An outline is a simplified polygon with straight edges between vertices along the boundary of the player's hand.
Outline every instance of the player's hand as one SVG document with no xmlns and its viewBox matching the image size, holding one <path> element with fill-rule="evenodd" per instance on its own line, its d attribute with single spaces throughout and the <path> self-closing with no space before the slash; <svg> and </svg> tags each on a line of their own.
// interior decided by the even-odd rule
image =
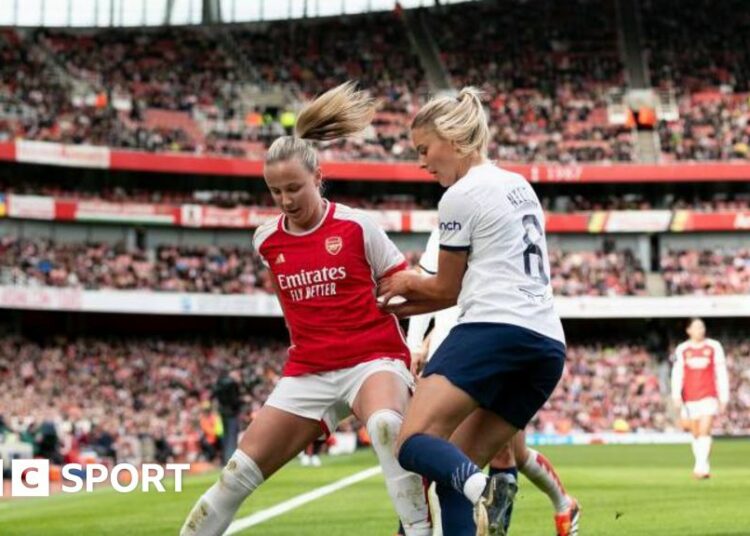
<svg viewBox="0 0 750 536">
<path fill-rule="evenodd" d="M 392 299 L 398 296 L 403 296 L 409 292 L 410 286 L 410 281 L 417 275 L 411 271 L 404 270 L 396 273 L 386 278 L 381 279 L 378 283 L 377 294 L 381 307 L 386 307 Z"/>
<path fill-rule="evenodd" d="M 411 364 L 410 369 L 412 374 L 416 377 L 420 375 L 426 363 L 427 359 L 427 352 L 422 349 L 417 350 L 413 350 L 411 353 Z"/>
</svg>

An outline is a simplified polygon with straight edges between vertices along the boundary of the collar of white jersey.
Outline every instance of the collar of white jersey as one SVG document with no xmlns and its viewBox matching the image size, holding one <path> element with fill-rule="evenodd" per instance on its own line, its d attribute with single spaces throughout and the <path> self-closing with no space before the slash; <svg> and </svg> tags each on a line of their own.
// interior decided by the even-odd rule
<svg viewBox="0 0 750 536">
<path fill-rule="evenodd" d="M 466 178 L 472 175 L 481 173 L 484 169 L 491 168 L 494 170 L 499 169 L 494 161 L 489 160 L 481 164 L 478 164 L 469 168 L 469 169 L 463 177 Z"/>
<path fill-rule="evenodd" d="M 283 232 L 292 236 L 304 236 L 312 234 L 320 228 L 328 218 L 333 206 L 333 203 L 326 199 L 324 199 L 326 206 L 324 213 L 319 222 L 312 228 L 308 230 L 300 232 L 293 232 L 286 228 L 286 215 L 282 213 L 279 227 Z"/>
</svg>

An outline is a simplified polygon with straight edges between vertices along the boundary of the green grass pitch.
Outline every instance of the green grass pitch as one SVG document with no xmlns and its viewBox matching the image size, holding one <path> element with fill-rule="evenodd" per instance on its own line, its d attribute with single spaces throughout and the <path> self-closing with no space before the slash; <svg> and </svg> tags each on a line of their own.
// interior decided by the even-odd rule
<svg viewBox="0 0 750 536">
<path fill-rule="evenodd" d="M 579 498 L 583 508 L 581 534 L 585 536 L 625 535 L 630 536 L 750 536 L 750 440 L 716 441 L 712 457 L 713 479 L 695 482 L 691 477 L 692 457 L 689 445 L 669 446 L 611 446 L 549 447 L 541 449 L 556 465 L 570 492 Z M 193 502 L 217 477 L 213 474 L 187 478 L 183 492 L 119 494 L 108 488 L 89 494 L 61 494 L 49 498 L 0 500 L 0 536 L 175 535 Z M 375 476 L 243 531 L 243 535 L 268 535 L 388 536 L 394 533 L 397 523 L 380 476 Z M 363 451 L 349 457 L 325 458 L 323 468 L 302 468 L 295 461 L 264 485 L 240 510 L 238 517 L 245 516 L 373 466 L 377 461 L 369 451 Z M 553 535 L 552 511 L 547 499 L 526 480 L 522 479 L 510 535 Z"/>
</svg>

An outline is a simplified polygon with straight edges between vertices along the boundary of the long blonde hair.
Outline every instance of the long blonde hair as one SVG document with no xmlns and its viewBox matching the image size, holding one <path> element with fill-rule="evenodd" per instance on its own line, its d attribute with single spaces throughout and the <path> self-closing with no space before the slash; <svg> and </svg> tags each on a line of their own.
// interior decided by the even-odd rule
<svg viewBox="0 0 750 536">
<path fill-rule="evenodd" d="M 412 130 L 419 128 L 432 129 L 437 135 L 446 140 L 454 142 L 456 149 L 460 155 L 465 156 L 477 150 L 482 155 L 486 154 L 490 136 L 487 118 L 481 99 L 481 91 L 474 87 L 469 86 L 463 88 L 455 98 L 447 96 L 433 98 L 421 108 L 413 120 L 411 126 Z"/>
<path fill-rule="evenodd" d="M 266 165 L 281 161 L 286 161 L 296 157 L 310 172 L 314 172 L 319 166 L 317 153 L 311 141 L 329 141 L 353 135 L 362 131 L 370 124 L 375 113 L 377 102 L 365 92 L 356 89 L 356 82 L 348 81 L 325 92 L 304 106 L 297 119 L 293 136 L 283 136 L 275 140 L 267 151 L 265 161 Z"/>
</svg>

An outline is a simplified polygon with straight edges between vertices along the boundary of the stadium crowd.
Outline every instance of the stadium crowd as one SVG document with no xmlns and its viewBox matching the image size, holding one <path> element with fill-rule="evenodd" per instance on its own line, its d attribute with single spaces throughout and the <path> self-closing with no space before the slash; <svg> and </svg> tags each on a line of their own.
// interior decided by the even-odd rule
<svg viewBox="0 0 750 536">
<path fill-rule="evenodd" d="M 241 423 L 244 429 L 278 380 L 285 355 L 285 345 L 276 341 L 249 338 L 238 341 L 176 341 L 151 339 L 55 338 L 40 342 L 13 335 L 0 336 L 0 378 L 4 387 L 0 394 L 0 440 L 33 442 L 37 454 L 58 461 L 74 461 L 91 449 L 101 457 L 123 461 L 214 460 L 221 432 L 212 427 L 216 419 L 216 403 L 212 401 L 213 386 L 222 371 L 239 371 L 242 385 Z M 654 355 L 636 344 L 589 345 L 570 344 L 565 375 L 551 399 L 534 420 L 529 430 L 546 433 L 666 431 L 675 429 L 674 415 L 668 405 L 668 364 L 664 355 Z M 750 434 L 750 343 L 726 343 L 732 395 L 727 414 L 716 421 L 717 433 Z"/>
<path fill-rule="evenodd" d="M 643 17 L 648 45 L 650 71 L 653 85 L 662 90 L 672 92 L 678 101 L 679 117 L 673 121 L 661 121 L 657 127 L 663 153 L 667 159 L 688 160 L 725 160 L 750 158 L 750 54 L 743 36 L 750 32 L 750 14 L 747 3 L 737 0 L 714 2 L 707 0 L 689 0 L 685 2 L 652 0 L 642 3 Z M 711 24 L 716 20 L 723 20 L 721 25 Z"/>
<path fill-rule="evenodd" d="M 735 294 L 750 294 L 750 248 L 740 248 L 731 250 L 714 249 L 710 250 L 686 250 L 668 251 L 660 258 L 661 269 L 669 295 L 712 295 Z"/>
<path fill-rule="evenodd" d="M 105 289 L 219 293 L 232 294 L 272 291 L 269 275 L 252 249 L 226 246 L 160 246 L 155 249 L 128 248 L 121 244 L 93 243 L 57 243 L 47 239 L 21 239 L 8 236 L 0 238 L 0 284 L 20 286 L 47 286 L 93 290 Z M 630 250 L 618 251 L 566 252 L 552 249 L 550 256 L 553 289 L 557 295 L 571 296 L 588 295 L 645 295 L 645 274 L 638 261 Z M 417 263 L 421 252 L 409 251 L 405 255 L 413 266 Z"/>
<path fill-rule="evenodd" d="M 503 161 L 629 161 L 633 159 L 633 142 L 629 129 L 608 124 L 606 95 L 609 91 L 624 86 L 624 70 L 618 56 L 616 32 L 611 5 L 585 3 L 586 17 L 577 16 L 574 10 L 555 2 L 483 2 L 468 10 L 456 5 L 427 11 L 432 33 L 455 87 L 471 84 L 484 89 L 493 137 L 489 155 Z"/>
<path fill-rule="evenodd" d="M 111 340 L 87 338 L 69 339 L 59 338 L 40 344 L 15 336 L 2 336 L 0 340 L 0 376 L 4 387 L 0 395 L 0 436 L 35 443 L 36 451 L 60 463 L 64 459 L 72 462 L 86 450 L 93 450 L 101 457 L 125 460 L 132 457 L 163 462 L 173 459 L 194 460 L 216 453 L 216 429 L 208 426 L 216 416 L 216 403 L 212 403 L 212 388 L 223 371 L 241 371 L 243 407 L 242 422 L 245 427 L 279 377 L 285 354 L 285 346 L 278 342 L 252 339 L 229 342 L 193 342 L 156 340 Z"/>
<path fill-rule="evenodd" d="M 374 13 L 337 19 L 271 22 L 263 25 L 234 26 L 227 31 L 208 28 L 126 29 L 79 33 L 60 30 L 38 30 L 23 38 L 10 29 L 0 35 L 0 50 L 9 74 L 22 71 L 30 83 L 17 84 L 10 75 L 0 93 L 25 112 L 22 119 L 0 118 L 0 139 L 18 137 L 69 143 L 83 143 L 149 151 L 173 151 L 259 157 L 270 141 L 291 129 L 296 104 L 346 79 L 357 79 L 382 102 L 372 126 L 359 138 L 323 145 L 324 159 L 415 160 L 407 129 L 411 118 L 428 93 L 424 72 L 398 13 Z M 588 17 L 584 23 L 547 1 L 530 5 L 513 2 L 480 4 L 470 11 L 452 5 L 418 12 L 425 17 L 455 88 L 468 83 L 482 85 L 491 117 L 493 140 L 489 155 L 505 161 L 628 161 L 634 157 L 630 130 L 607 123 L 606 92 L 623 85 L 623 68 L 617 56 L 615 32 L 608 9 L 587 7 Z M 287 97 L 284 104 L 254 106 L 249 87 L 261 92 L 279 87 Z M 28 53 L 18 48 L 38 51 L 33 69 L 28 68 Z M 549 22 L 565 16 L 566 32 Z M 513 22 L 517 16 L 523 21 L 523 31 Z M 497 54 L 487 56 L 487 47 Z"/>
<path fill-rule="evenodd" d="M 674 412 L 669 403 L 669 365 L 668 354 L 654 354 L 642 346 L 633 344 L 612 344 L 578 345 L 568 345 L 565 371 L 556 391 L 530 424 L 531 428 L 541 433 L 602 432 L 657 432 L 676 429 Z M 715 421 L 715 432 L 721 434 L 747 434 L 750 429 L 750 345 L 746 338 L 726 340 L 719 337 L 725 348 L 730 384 L 730 401 L 726 412 Z"/>
<path fill-rule="evenodd" d="M 646 295 L 646 276 L 640 262 L 630 249 L 619 251 L 610 250 L 569 252 L 553 249 L 548 253 L 552 277 L 551 282 L 554 294 L 558 296 L 597 296 Z"/>
<path fill-rule="evenodd" d="M 57 243 L 44 239 L 19 239 L 5 237 L 0 240 L 0 279 L 5 285 L 67 287 L 91 290 L 108 289 L 128 290 L 143 289 L 161 291 L 241 294 L 255 292 L 261 287 L 270 292 L 270 284 L 252 248 L 200 246 L 162 246 L 152 250 L 141 250 L 137 248 L 126 248 L 121 244 L 91 243 L 85 244 Z"/>
</svg>

